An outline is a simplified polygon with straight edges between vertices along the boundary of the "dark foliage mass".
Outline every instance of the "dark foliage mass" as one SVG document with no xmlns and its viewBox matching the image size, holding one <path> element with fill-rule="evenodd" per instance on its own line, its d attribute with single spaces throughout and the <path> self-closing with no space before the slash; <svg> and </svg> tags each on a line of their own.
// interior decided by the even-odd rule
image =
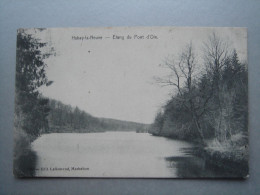
<svg viewBox="0 0 260 195">
<path fill-rule="evenodd" d="M 165 78 L 156 78 L 157 82 L 164 85 L 170 85 L 174 87 L 175 92 L 172 98 L 166 103 L 161 112 L 158 113 L 152 126 L 151 133 L 155 135 L 161 135 L 205 144 L 206 141 L 214 138 L 221 143 L 231 141 L 233 145 L 232 136 L 236 135 L 247 136 L 248 112 L 248 103 L 247 92 L 248 88 L 247 67 L 245 63 L 240 62 L 236 50 L 232 50 L 228 49 L 227 44 L 216 35 L 212 34 L 204 45 L 204 58 L 198 64 L 192 44 L 188 45 L 177 60 L 167 59 L 164 65 L 170 70 L 171 75 Z M 197 68 L 204 67 L 200 70 Z"/>
<path fill-rule="evenodd" d="M 48 99 L 42 98 L 40 93 L 38 92 L 38 88 L 49 83 L 45 70 L 46 65 L 43 60 L 51 55 L 53 51 L 43 53 L 40 48 L 46 47 L 46 43 L 42 43 L 37 39 L 35 38 L 24 29 L 19 29 L 17 33 L 16 69 L 15 96 L 14 134 L 14 173 L 17 175 L 27 175 L 23 169 L 21 169 L 21 161 L 23 161 L 24 155 L 30 152 L 30 143 L 38 137 L 44 129 L 48 128 L 48 122 L 47 117 L 50 110 L 48 104 Z M 34 29 L 35 33 L 45 29 Z"/>
<path fill-rule="evenodd" d="M 24 29 L 19 29 L 17 36 L 17 43 L 16 76 L 16 80 L 15 119 L 15 127 L 23 130 L 28 135 L 30 139 L 34 139 L 40 135 L 41 130 L 48 126 L 47 117 L 49 111 L 48 104 L 48 99 L 42 98 L 39 93 L 37 89 L 43 85 L 47 84 L 48 81 L 45 70 L 46 65 L 43 60 L 52 54 L 48 53 L 42 53 L 40 49 L 46 46 L 46 43 L 42 43 L 31 35 L 26 33 Z"/>
</svg>

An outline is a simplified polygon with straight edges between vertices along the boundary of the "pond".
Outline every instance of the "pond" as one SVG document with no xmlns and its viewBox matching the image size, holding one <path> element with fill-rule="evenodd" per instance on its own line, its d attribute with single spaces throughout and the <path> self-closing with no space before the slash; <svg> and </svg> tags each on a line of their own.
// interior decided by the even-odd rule
<svg viewBox="0 0 260 195">
<path fill-rule="evenodd" d="M 175 140 L 163 137 L 153 136 L 147 133 L 125 132 L 104 132 L 100 133 L 58 133 L 44 134 L 32 143 L 32 150 L 36 153 L 37 157 L 35 172 L 35 176 L 44 177 L 60 177 L 64 176 L 69 177 L 124 177 L 159 178 L 190 177 L 223 177 L 230 174 L 224 171 L 218 170 L 213 167 L 206 164 L 204 159 L 194 156 L 191 151 L 194 146 L 187 142 Z"/>
<path fill-rule="evenodd" d="M 153 136 L 147 133 L 125 132 L 105 132 L 103 133 L 87 133 L 83 134 L 75 133 L 53 133 L 43 135 L 32 143 L 32 149 L 37 153 L 36 176 L 51 176 L 55 177 L 60 176 L 69 176 L 76 177 L 80 176 L 87 177 L 176 177 L 176 167 L 172 166 L 170 162 L 165 159 L 167 157 L 178 156 L 178 157 L 187 155 L 179 149 L 192 146 L 186 142 L 171 140 L 166 138 Z"/>
</svg>

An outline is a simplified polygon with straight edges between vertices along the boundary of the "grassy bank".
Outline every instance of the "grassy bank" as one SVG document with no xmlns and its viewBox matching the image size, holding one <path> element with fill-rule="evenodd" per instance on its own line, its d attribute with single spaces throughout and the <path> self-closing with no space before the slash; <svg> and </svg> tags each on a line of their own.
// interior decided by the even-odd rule
<svg viewBox="0 0 260 195">
<path fill-rule="evenodd" d="M 215 139 L 213 140 L 209 140 L 204 148 L 202 148 L 204 157 L 208 162 L 209 163 L 213 164 L 216 166 L 229 171 L 236 172 L 237 175 L 243 177 L 241 178 L 246 178 L 249 174 L 249 169 L 248 162 L 249 158 L 248 143 L 248 137 L 244 135 L 240 134 L 235 134 L 237 135 L 230 136 L 232 137 L 228 140 L 221 142 L 221 143 Z"/>
</svg>

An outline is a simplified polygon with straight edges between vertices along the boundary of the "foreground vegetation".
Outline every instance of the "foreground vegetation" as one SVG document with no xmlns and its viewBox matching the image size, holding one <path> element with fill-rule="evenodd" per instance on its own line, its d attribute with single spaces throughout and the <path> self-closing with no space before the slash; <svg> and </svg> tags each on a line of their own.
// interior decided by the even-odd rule
<svg viewBox="0 0 260 195">
<path fill-rule="evenodd" d="M 235 49 L 229 49 L 228 45 L 219 37 L 213 33 L 204 45 L 203 58 L 199 60 L 196 57 L 194 49 L 191 43 L 184 49 L 179 58 L 175 59 L 166 59 L 164 65 L 170 72 L 170 76 L 163 78 L 156 78 L 157 82 L 163 85 L 169 85 L 174 87 L 174 94 L 157 115 L 150 131 L 153 135 L 164 136 L 185 140 L 198 144 L 202 148 L 204 153 L 211 157 L 218 156 L 218 159 L 227 159 L 238 162 L 242 161 L 247 163 L 248 157 L 248 96 L 248 74 L 246 62 L 240 62 L 237 53 Z"/>
<path fill-rule="evenodd" d="M 14 127 L 14 174 L 20 176 L 32 176 L 30 171 L 25 172 L 25 163 L 22 163 L 26 155 L 28 160 L 35 161 L 35 155 L 33 155 L 30 149 L 30 143 L 40 135 L 41 130 L 48 126 L 47 116 L 49 112 L 48 101 L 47 99 L 41 97 L 41 95 L 38 91 L 38 88 L 44 85 L 49 85 L 52 83 L 47 78 L 45 70 L 46 65 L 43 60 L 53 54 L 52 48 L 42 54 L 41 48 L 46 47 L 47 43 L 42 43 L 37 39 L 35 38 L 24 29 L 19 29 L 17 33 L 17 40 L 16 63 L 15 104 Z M 32 170 L 34 167 L 27 167 L 26 170 Z M 35 31 L 42 31 L 45 29 L 35 29 Z"/>
</svg>

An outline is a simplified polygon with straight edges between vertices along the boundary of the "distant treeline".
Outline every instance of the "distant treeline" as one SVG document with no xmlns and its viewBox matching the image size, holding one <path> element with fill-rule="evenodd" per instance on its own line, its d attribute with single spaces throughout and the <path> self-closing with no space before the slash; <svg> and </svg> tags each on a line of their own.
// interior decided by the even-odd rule
<svg viewBox="0 0 260 195">
<path fill-rule="evenodd" d="M 208 42 L 204 43 L 203 58 L 198 62 L 192 44 L 187 45 L 178 59 L 166 59 L 164 64 L 169 70 L 171 75 L 164 78 L 156 78 L 157 82 L 163 85 L 171 85 L 175 90 L 172 97 L 157 115 L 153 124 L 150 132 L 155 135 L 167 136 L 179 139 L 188 140 L 204 144 L 205 140 L 214 138 L 220 142 L 231 140 L 232 135 L 239 134 L 246 137 L 248 132 L 248 75 L 247 66 L 245 62 L 240 62 L 237 53 L 235 49 L 230 50 L 225 42 L 213 33 L 209 38 Z M 198 63 L 202 63 L 198 67 Z"/>
<path fill-rule="evenodd" d="M 78 107 L 74 108 L 68 105 L 66 105 L 59 101 L 53 100 L 49 100 L 49 103 L 48 103 L 50 110 L 48 117 L 48 124 L 49 122 L 48 128 L 44 130 L 48 132 L 70 132 L 75 131 L 79 132 L 83 131 L 87 132 L 94 131 L 101 131 L 99 127 L 98 120 L 98 119 L 85 112 L 80 110 Z"/>
<path fill-rule="evenodd" d="M 82 132 L 80 133 L 88 132 L 92 132 L 115 131 L 135 131 L 140 130 L 144 131 L 148 126 L 143 124 L 138 123 L 118 120 L 112 119 L 100 118 L 94 117 L 84 111 L 81 110 L 77 107 L 73 108 L 72 106 L 63 104 L 62 102 L 51 99 L 48 104 L 50 109 L 48 117 L 48 124 L 49 122 L 48 128 L 44 129 L 45 133 L 58 132 Z"/>
</svg>

